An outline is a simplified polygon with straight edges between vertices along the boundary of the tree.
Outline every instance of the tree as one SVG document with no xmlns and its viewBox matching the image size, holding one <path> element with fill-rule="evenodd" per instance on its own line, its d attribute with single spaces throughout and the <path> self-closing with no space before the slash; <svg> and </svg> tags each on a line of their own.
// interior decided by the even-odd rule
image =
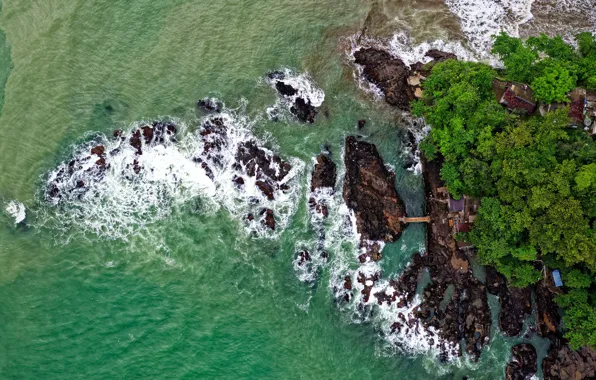
<svg viewBox="0 0 596 380">
<path fill-rule="evenodd" d="M 557 61 L 552 59 L 545 59 L 537 65 L 538 76 L 531 82 L 531 88 L 533 89 L 535 98 L 549 104 L 555 102 L 568 102 L 567 93 L 575 88 L 577 78 L 566 68 Z"/>
</svg>

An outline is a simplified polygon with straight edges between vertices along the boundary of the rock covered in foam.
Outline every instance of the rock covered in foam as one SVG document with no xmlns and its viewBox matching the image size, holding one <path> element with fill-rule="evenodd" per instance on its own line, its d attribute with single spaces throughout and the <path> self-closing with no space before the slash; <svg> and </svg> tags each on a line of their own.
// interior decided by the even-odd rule
<svg viewBox="0 0 596 380">
<path fill-rule="evenodd" d="M 131 131 L 129 138 L 124 131 L 116 130 L 113 134 L 115 140 L 96 143 L 91 142 L 86 145 L 87 152 L 78 152 L 67 164 L 63 163 L 56 170 L 51 173 L 45 193 L 45 198 L 52 203 L 56 203 L 75 198 L 79 198 L 88 191 L 91 186 L 104 180 L 106 170 L 110 168 L 112 160 L 125 155 L 123 150 L 133 148 L 135 156 L 142 156 L 144 147 L 151 147 L 164 144 L 174 140 L 177 129 L 174 123 L 168 122 L 154 121 L 153 123 L 144 125 Z M 123 173 L 129 178 L 140 173 L 142 169 L 136 157 L 126 157 L 129 159 L 126 163 Z M 118 145 L 108 153 L 104 146 L 109 143 Z M 121 145 L 128 140 L 128 147 Z"/>
<path fill-rule="evenodd" d="M 277 92 L 279 96 L 278 104 L 268 110 L 270 119 L 277 119 L 279 115 L 281 106 L 286 108 L 300 121 L 304 123 L 313 123 L 318 113 L 318 108 L 321 106 L 324 99 L 324 92 L 315 86 L 308 74 L 297 74 L 287 69 L 284 70 L 274 71 L 267 75 L 267 80 L 270 84 Z"/>
<path fill-rule="evenodd" d="M 343 192 L 343 197 L 349 209 L 353 211 L 355 216 L 357 231 L 360 235 L 361 242 L 372 241 L 392 242 L 399 238 L 404 226 L 402 219 L 405 215 L 405 211 L 403 203 L 399 197 L 395 188 L 395 174 L 387 169 L 374 144 L 358 140 L 352 136 L 347 136 L 345 144 L 345 154 L 344 159 L 346 170 Z"/>
<path fill-rule="evenodd" d="M 292 188 L 291 183 L 295 178 L 295 174 L 293 165 L 265 147 L 246 129 L 237 127 L 238 120 L 225 113 L 218 113 L 214 112 L 202 120 L 197 134 L 200 140 L 200 146 L 194 159 L 210 174 L 210 178 L 225 188 L 227 184 L 221 182 L 228 181 L 233 191 L 230 197 L 242 200 L 245 218 L 242 218 L 255 228 L 262 227 L 269 230 L 275 230 L 277 226 L 275 206 L 279 203 L 286 202 L 288 198 L 296 189 Z"/>
<path fill-rule="evenodd" d="M 528 380 L 537 372 L 537 354 L 536 350 L 532 344 L 522 343 L 523 344 L 518 344 L 512 347 L 512 357 L 506 368 L 506 380 Z"/>
<path fill-rule="evenodd" d="M 24 222 L 26 218 L 26 209 L 23 203 L 19 202 L 15 200 L 11 200 L 13 201 L 8 202 L 5 208 L 7 214 L 14 219 L 14 223 L 17 224 Z"/>
</svg>

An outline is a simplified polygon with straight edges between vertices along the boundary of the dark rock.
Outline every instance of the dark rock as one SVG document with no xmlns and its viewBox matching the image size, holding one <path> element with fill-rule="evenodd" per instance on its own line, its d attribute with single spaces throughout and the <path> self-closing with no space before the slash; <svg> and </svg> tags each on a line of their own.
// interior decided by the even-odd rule
<svg viewBox="0 0 596 380">
<path fill-rule="evenodd" d="M 394 57 L 385 51 L 373 48 L 362 48 L 354 53 L 355 63 L 363 66 L 363 74 L 366 79 L 374 84 L 381 89 L 385 96 L 386 102 L 408 112 L 410 108 L 410 103 L 414 98 L 414 90 L 406 83 L 410 73 L 409 67 L 403 63 L 400 59 Z"/>
<path fill-rule="evenodd" d="M 98 156 L 103 156 L 105 151 L 105 150 L 104 146 L 101 145 L 97 145 L 99 146 L 96 146 L 91 149 L 91 153 L 92 155 L 94 154 Z"/>
<path fill-rule="evenodd" d="M 329 258 L 329 253 L 325 251 L 323 251 L 322 253 L 321 251 L 320 257 L 325 260 L 328 260 Z"/>
<path fill-rule="evenodd" d="M 395 174 L 387 170 L 377 150 L 375 145 L 356 140 L 353 136 L 346 137 L 345 158 L 346 173 L 343 191 L 343 197 L 348 207 L 355 213 L 358 232 L 361 234 L 361 240 L 380 241 L 390 242 L 395 240 L 399 237 L 404 226 L 401 218 L 405 216 L 404 206 L 395 189 Z"/>
<path fill-rule="evenodd" d="M 525 344 L 518 344 L 512 347 L 512 357 L 506 368 L 506 380 L 528 380 L 537 372 L 537 355 L 536 350 L 533 345 L 524 343 Z"/>
<path fill-rule="evenodd" d="M 146 144 L 150 144 L 153 139 L 154 131 L 152 127 L 148 126 L 143 126 L 141 129 Z"/>
<path fill-rule="evenodd" d="M 315 164 L 314 169 L 312 174 L 311 187 L 311 191 L 314 191 L 319 188 L 329 187 L 332 188 L 335 186 L 336 178 L 336 166 L 334 162 L 330 159 L 328 155 L 323 154 L 319 154 L 316 159 L 317 163 Z"/>
<path fill-rule="evenodd" d="M 250 212 L 247 216 L 247 220 L 249 221 L 253 221 L 254 219 L 254 215 L 251 213 Z"/>
<path fill-rule="evenodd" d="M 366 123 L 366 122 L 367 121 L 362 119 L 358 121 L 358 128 L 359 130 L 364 128 Z"/>
<path fill-rule="evenodd" d="M 560 345 L 554 344 L 551 348 L 547 357 L 543 360 L 542 365 L 543 374 L 545 380 L 570 380 L 593 379 L 596 375 L 596 353 L 592 348 L 584 347 L 577 351 L 572 351 L 568 345 Z"/>
<path fill-rule="evenodd" d="M 537 284 L 535 291 L 536 295 L 535 299 L 538 333 L 541 337 L 549 338 L 560 333 L 560 318 L 558 311 L 558 307 L 554 301 L 554 296 L 548 287 L 544 279 Z"/>
<path fill-rule="evenodd" d="M 490 294 L 499 296 L 503 291 L 504 288 L 506 288 L 506 278 L 497 271 L 494 267 L 490 266 L 486 266 L 485 269 L 486 277 L 485 281 L 487 290 Z"/>
<path fill-rule="evenodd" d="M 531 313 L 531 292 L 530 288 L 521 289 L 519 288 L 509 287 L 500 295 L 499 300 L 501 307 L 499 318 L 499 324 L 503 335 L 515 337 L 521 334 L 525 317 Z"/>
<path fill-rule="evenodd" d="M 239 189 L 240 188 L 244 186 L 245 182 L 243 178 L 239 176 L 235 176 L 233 180 L 233 181 Z"/>
<path fill-rule="evenodd" d="M 294 102 L 290 109 L 290 110 L 301 122 L 308 123 L 313 123 L 318 112 L 316 108 L 309 101 L 302 98 L 298 97 Z"/>
<path fill-rule="evenodd" d="M 113 135 L 115 138 L 120 137 L 122 136 L 123 132 L 122 130 L 114 130 L 113 133 Z"/>
<path fill-rule="evenodd" d="M 269 200 L 274 200 L 274 190 L 272 186 L 268 182 L 262 181 L 256 181 L 256 185 L 267 198 Z"/>
<path fill-rule="evenodd" d="M 296 254 L 298 261 L 298 265 L 302 266 L 308 262 L 311 262 L 312 260 L 310 255 L 308 251 L 306 250 L 302 250 L 296 253 L 298 254 Z"/>
<path fill-rule="evenodd" d="M 352 288 L 352 281 L 351 276 L 347 275 L 349 276 L 345 276 L 344 281 L 344 289 L 349 290 L 353 289 Z"/>
<path fill-rule="evenodd" d="M 262 217 L 264 214 L 264 218 L 261 221 L 262 224 L 272 230 L 275 230 L 276 224 L 274 216 L 273 210 L 269 209 L 265 209 L 261 210 L 261 212 Z"/>
<path fill-rule="evenodd" d="M 211 98 L 203 98 L 197 102 L 197 107 L 202 110 L 206 112 L 213 112 L 218 113 L 222 111 L 223 107 L 223 106 L 222 102 L 215 100 Z"/>
<path fill-rule="evenodd" d="M 260 178 L 267 177 L 275 181 L 281 181 L 288 174 L 291 169 L 291 164 L 281 160 L 279 156 L 271 154 L 258 146 L 253 140 L 241 143 L 239 146 L 236 155 L 236 159 L 238 163 L 242 164 L 246 173 L 250 176 Z"/>
<path fill-rule="evenodd" d="M 295 88 L 290 85 L 287 84 L 282 81 L 277 81 L 275 85 L 275 87 L 280 94 L 284 96 L 289 97 L 296 95 L 298 92 Z"/>
<path fill-rule="evenodd" d="M 425 56 L 432 58 L 436 63 L 441 62 L 449 59 L 453 59 L 457 60 L 457 56 L 453 53 L 448 52 L 444 52 L 436 49 L 431 49 L 425 53 Z"/>
<path fill-rule="evenodd" d="M 142 147 L 141 134 L 140 130 L 135 130 L 132 134 L 132 135 L 129 141 L 130 145 L 137 150 L 136 154 L 141 155 L 142 153 Z"/>
</svg>

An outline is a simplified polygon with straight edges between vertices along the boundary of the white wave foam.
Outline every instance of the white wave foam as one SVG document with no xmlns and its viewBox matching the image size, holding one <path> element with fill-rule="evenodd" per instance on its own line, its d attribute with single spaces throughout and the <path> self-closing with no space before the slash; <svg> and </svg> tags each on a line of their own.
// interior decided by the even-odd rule
<svg viewBox="0 0 596 380">
<path fill-rule="evenodd" d="M 267 108 L 267 114 L 269 119 L 274 120 L 284 116 L 282 110 L 289 112 L 297 99 L 301 98 L 316 108 L 320 107 L 323 104 L 325 97 L 324 91 L 316 86 L 312 78 L 308 72 L 301 73 L 297 73 L 287 67 L 271 73 L 266 78 L 267 83 L 278 93 L 276 85 L 281 82 L 292 87 L 297 92 L 292 95 L 279 95 L 276 101 L 275 105 Z"/>
<path fill-rule="evenodd" d="M 18 224 L 24 221 L 26 217 L 26 209 L 23 203 L 19 202 L 15 200 L 11 200 L 13 201 L 8 202 L 5 208 L 6 213 L 14 219 L 14 224 Z"/>
<path fill-rule="evenodd" d="M 431 127 L 425 123 L 424 118 L 415 118 L 411 117 L 406 122 L 407 129 L 413 138 L 413 141 L 409 141 L 410 139 L 406 142 L 406 149 L 402 154 L 406 156 L 414 163 L 406 169 L 416 175 L 420 175 L 422 172 L 422 168 L 419 145 L 426 137 L 430 133 Z"/>
<path fill-rule="evenodd" d="M 446 4 L 452 12 L 458 16 L 461 22 L 461 26 L 462 30 L 466 36 L 469 45 L 484 59 L 490 59 L 490 51 L 492 47 L 492 37 L 503 31 L 513 36 L 519 36 L 519 25 L 528 21 L 532 18 L 531 9 L 534 0 L 445 0 Z"/>
<path fill-rule="evenodd" d="M 205 117 L 202 121 L 216 117 L 225 120 L 227 130 L 224 145 L 219 153 L 220 162 L 216 165 L 213 157 L 203 155 L 205 142 L 199 135 L 189 132 L 187 126 L 178 120 L 178 134 L 164 134 L 161 141 L 145 142 L 144 136 L 140 136 L 141 155 L 130 143 L 130 136 L 146 123 L 136 123 L 119 138 L 109 138 L 103 134 L 74 148 L 71 161 L 62 163 L 48 175 L 45 197 L 56 206 L 47 211 L 48 220 L 55 222 L 58 228 L 77 227 L 104 237 L 124 239 L 153 222 L 167 217 L 175 206 L 180 205 L 194 198 L 202 198 L 203 212 L 213 212 L 222 205 L 236 217 L 245 219 L 247 214 L 256 209 L 270 209 L 275 213 L 276 231 L 283 230 L 295 208 L 297 195 L 300 190 L 296 183 L 304 165 L 297 159 L 290 159 L 292 169 L 278 185 L 288 184 L 288 189 L 275 189 L 275 200 L 268 200 L 256 187 L 256 178 L 243 174 L 243 168 L 234 168 L 234 158 L 239 145 L 246 140 L 261 143 L 250 131 L 253 122 L 231 110 L 227 110 L 221 113 Z M 263 227 L 259 221 L 259 215 L 255 214 L 254 220 L 247 223 L 247 231 L 255 232 L 259 236 L 272 238 L 278 235 Z M 242 189 L 235 186 L 233 180 L 236 175 L 243 175 L 246 181 Z M 104 153 L 90 154 L 91 149 L 102 145 Z M 268 155 L 273 155 L 272 151 L 262 148 Z"/>
<path fill-rule="evenodd" d="M 200 167 L 192 162 L 190 155 L 172 135 L 167 134 L 161 143 L 145 143 L 144 136 L 140 136 L 142 155 L 137 155 L 137 149 L 130 144 L 130 134 L 123 133 L 122 138 L 109 138 L 104 135 L 97 136 L 94 140 L 75 147 L 73 152 L 71 161 L 62 163 L 49 174 L 46 197 L 58 206 L 54 210 L 54 220 L 65 226 L 77 226 L 85 230 L 110 238 L 124 238 L 147 224 L 168 216 L 173 205 L 181 203 L 201 194 L 213 196 L 215 192 L 215 187 Z M 89 153 L 95 146 L 102 146 L 104 151 L 105 170 L 98 165 L 100 155 Z M 136 123 L 131 126 L 130 131 L 136 131 L 147 123 Z M 177 123 L 179 128 L 186 129 L 183 124 Z"/>
<path fill-rule="evenodd" d="M 273 237 L 279 235 L 270 231 L 263 223 L 262 210 L 271 209 L 275 215 L 276 231 L 282 231 L 287 225 L 297 206 L 297 202 L 301 189 L 299 179 L 304 170 L 304 164 L 301 160 L 294 158 L 288 159 L 291 169 L 281 178 L 272 178 L 262 173 L 250 174 L 250 165 L 239 165 L 236 156 L 238 152 L 247 142 L 251 142 L 251 146 L 258 147 L 259 151 L 270 160 L 270 169 L 274 169 L 275 175 L 281 176 L 281 167 L 284 163 L 280 160 L 276 161 L 274 152 L 264 147 L 265 143 L 252 134 L 251 129 L 255 122 L 234 112 L 227 111 L 222 113 L 207 116 L 202 121 L 203 127 L 197 133 L 197 139 L 198 143 L 194 149 L 193 156 L 202 160 L 213 174 L 213 179 L 216 189 L 214 198 L 236 217 L 243 220 L 252 215 L 253 220 L 248 221 L 247 231 L 253 232 L 262 237 Z M 205 129 L 205 123 L 212 123 L 220 119 L 225 127 L 225 137 L 216 133 L 209 136 L 201 138 L 201 134 Z M 268 182 L 272 187 L 273 199 L 269 199 L 257 185 L 261 182 Z M 214 148 L 206 149 L 206 144 L 219 144 Z M 242 185 L 236 182 L 238 178 L 242 178 Z M 267 169 L 257 167 L 256 171 Z"/>
</svg>

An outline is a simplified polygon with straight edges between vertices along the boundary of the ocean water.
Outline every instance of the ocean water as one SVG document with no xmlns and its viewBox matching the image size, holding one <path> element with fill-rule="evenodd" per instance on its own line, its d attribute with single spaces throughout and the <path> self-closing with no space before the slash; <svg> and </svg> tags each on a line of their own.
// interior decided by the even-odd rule
<svg viewBox="0 0 596 380">
<path fill-rule="evenodd" d="M 410 123 L 375 95 L 375 90 L 358 81 L 349 54 L 357 43 L 383 45 L 406 61 L 419 59 L 428 46 L 456 52 L 462 58 L 495 62 L 488 54 L 490 35 L 500 29 L 523 34 L 552 30 L 571 33 L 564 17 L 579 20 L 577 8 L 545 1 L 393 0 L 306 1 L 268 0 L 207 2 L 203 0 L 3 0 L 0 16 L 0 335 L 0 379 L 222 378 L 227 379 L 392 379 L 502 379 L 510 347 L 521 339 L 504 339 L 494 324 L 492 341 L 477 364 L 463 358 L 440 364 L 435 355 L 413 336 L 387 341 L 384 332 L 391 313 L 376 307 L 365 313 L 333 297 L 345 273 L 358 268 L 354 233 L 341 199 L 343 140 L 356 132 L 377 145 L 387 164 L 395 170 L 397 188 L 411 216 L 424 213 L 420 174 L 404 169 L 406 150 L 403 138 Z M 49 180 L 74 157 L 84 158 L 92 143 L 100 141 L 110 150 L 120 147 L 112 135 L 113 129 L 128 131 L 155 119 L 176 121 L 179 131 L 177 140 L 146 148 L 142 159 L 143 175 L 131 181 L 123 172 L 133 156 L 124 146 L 121 154 L 109 157 L 111 167 L 96 185 L 84 169 L 78 174 L 90 184 L 90 191 L 54 204 L 43 197 Z M 277 229 L 273 233 L 245 220 L 256 196 L 251 183 L 241 192 L 229 184 L 235 173 L 229 161 L 237 144 L 250 138 L 292 164 L 288 193 L 278 194 L 275 201 L 258 200 L 277 212 Z M 203 150 L 197 132 L 205 115 L 196 111 L 196 101 L 207 96 L 221 100 L 230 138 L 212 180 L 192 161 Z M 318 194 L 329 203 L 330 218 L 320 221 L 308 211 L 309 180 L 314 158 L 323 148 L 331 151 L 339 173 L 335 194 Z M 266 73 L 282 69 L 320 108 L 315 124 L 298 124 L 272 89 Z M 424 250 L 424 226 L 409 225 L 398 242 L 386 245 L 380 266 L 385 280 L 399 275 L 414 253 Z M 329 261 L 315 259 L 315 271 L 305 272 L 296 265 L 296 251 L 329 252 Z M 587 13 L 577 29 L 593 30 L 595 17 L 589 1 L 577 0 Z M 547 349 L 543 341 L 531 337 L 543 357 Z M 358 119 L 367 119 L 366 129 L 357 131 Z M 274 107 L 280 112 L 277 122 L 269 118 Z"/>
</svg>

